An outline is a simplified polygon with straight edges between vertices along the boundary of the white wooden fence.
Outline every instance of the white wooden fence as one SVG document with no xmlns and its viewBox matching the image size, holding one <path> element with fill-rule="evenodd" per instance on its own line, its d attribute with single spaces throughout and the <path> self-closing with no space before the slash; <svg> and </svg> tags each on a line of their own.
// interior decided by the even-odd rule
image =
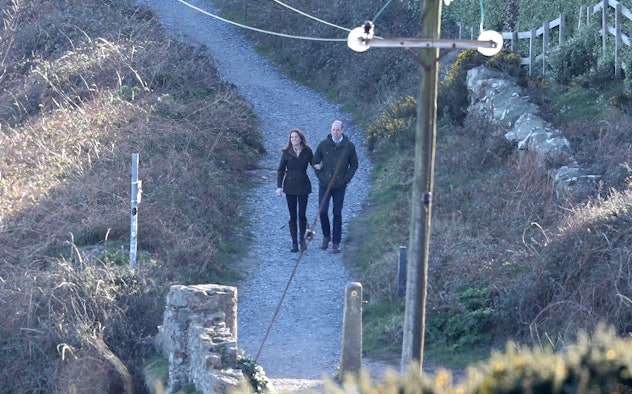
<svg viewBox="0 0 632 394">
<path fill-rule="evenodd" d="M 554 20 L 546 22 L 540 27 L 521 32 L 502 32 L 503 38 L 512 51 L 519 53 L 518 42 L 524 39 L 528 40 L 528 53 L 526 57 L 522 57 L 522 64 L 529 66 L 529 75 L 533 74 L 536 62 L 541 64 L 542 75 L 546 75 L 546 57 L 548 52 L 558 46 L 566 40 L 566 23 L 564 13 Z M 632 12 L 621 3 L 615 0 L 603 0 L 593 6 L 582 6 L 580 10 L 578 30 L 590 23 L 593 18 L 600 13 L 602 24 L 600 34 L 602 38 L 602 53 L 606 53 L 608 35 L 615 36 L 615 75 L 619 78 L 621 70 L 626 68 L 621 59 L 622 45 L 631 46 L 629 36 L 622 31 L 622 17 L 632 21 Z M 558 28 L 558 40 L 551 48 L 550 36 L 551 30 Z M 614 27 L 609 24 L 608 11 L 614 10 Z M 538 41 L 541 35 L 541 48 Z"/>
</svg>

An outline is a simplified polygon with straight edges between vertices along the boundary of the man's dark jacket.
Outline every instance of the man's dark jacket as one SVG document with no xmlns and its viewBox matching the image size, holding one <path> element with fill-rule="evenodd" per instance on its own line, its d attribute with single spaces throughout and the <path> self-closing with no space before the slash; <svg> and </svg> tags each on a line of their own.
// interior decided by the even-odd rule
<svg viewBox="0 0 632 394">
<path fill-rule="evenodd" d="M 358 159 L 355 145 L 351 142 L 347 136 L 343 134 L 343 140 L 337 145 L 330 134 L 327 138 L 320 142 L 314 154 L 312 163 L 315 164 L 322 162 L 323 166 L 321 170 L 314 170 L 319 182 L 319 186 L 327 188 L 339 163 L 340 166 L 337 173 L 331 188 L 333 190 L 346 186 L 352 179 L 358 167 Z"/>
</svg>

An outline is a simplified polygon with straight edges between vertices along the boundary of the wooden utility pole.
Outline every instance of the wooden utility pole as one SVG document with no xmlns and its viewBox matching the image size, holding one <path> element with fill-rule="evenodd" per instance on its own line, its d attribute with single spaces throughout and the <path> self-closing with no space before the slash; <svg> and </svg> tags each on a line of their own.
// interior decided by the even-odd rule
<svg viewBox="0 0 632 394">
<path fill-rule="evenodd" d="M 427 289 L 427 279 L 431 221 L 436 132 L 438 66 L 439 48 L 420 48 L 419 59 L 423 69 L 422 76 L 420 98 L 418 99 L 414 173 L 410 230 L 405 306 L 405 316 L 401 365 L 402 372 L 406 371 L 411 363 L 418 363 L 421 373 L 423 364 L 424 341 Z M 440 39 L 441 0 L 422 0 L 421 9 L 421 25 L 422 39 Z"/>
<path fill-rule="evenodd" d="M 421 25 L 422 39 L 386 39 L 374 37 L 374 24 L 368 20 L 363 26 L 351 30 L 348 37 L 348 46 L 354 51 L 363 52 L 372 47 L 394 47 L 407 48 L 422 68 L 421 96 L 418 100 L 414 174 L 409 245 L 406 278 L 405 316 L 401 368 L 404 373 L 412 363 L 417 363 L 422 373 L 423 360 L 428 263 L 430 238 L 436 131 L 439 48 L 453 49 L 462 48 L 478 48 L 478 51 L 487 56 L 493 56 L 501 50 L 503 45 L 502 35 L 494 31 L 484 31 L 481 22 L 481 34 L 477 40 L 440 40 L 441 0 L 422 0 L 421 9 Z M 409 48 L 421 48 L 419 55 Z M 444 0 L 448 5 L 451 0 Z"/>
</svg>

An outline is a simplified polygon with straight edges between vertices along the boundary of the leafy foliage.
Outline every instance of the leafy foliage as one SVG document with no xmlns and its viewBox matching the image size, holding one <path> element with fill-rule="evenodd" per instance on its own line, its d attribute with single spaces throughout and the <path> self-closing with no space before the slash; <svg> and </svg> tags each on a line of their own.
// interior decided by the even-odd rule
<svg viewBox="0 0 632 394">
<path fill-rule="evenodd" d="M 248 380 L 253 391 L 259 394 L 269 392 L 269 382 L 262 368 L 249 356 L 238 355 L 236 368 L 242 370 L 243 374 Z"/>
<path fill-rule="evenodd" d="M 367 133 L 367 141 L 370 150 L 375 151 L 376 145 L 382 140 L 391 140 L 392 144 L 403 146 L 409 146 L 414 144 L 415 126 L 417 117 L 416 112 L 416 100 L 411 96 L 407 96 L 401 100 L 391 104 L 378 120 L 377 122 L 369 127 Z"/>
<path fill-rule="evenodd" d="M 437 311 L 432 314 L 428 323 L 428 344 L 435 347 L 440 344 L 457 353 L 472 347 L 487 344 L 494 338 L 492 326 L 494 316 L 496 312 L 489 288 L 466 287 L 455 291 L 446 302 L 446 306 L 437 314 Z"/>
<path fill-rule="evenodd" d="M 579 77 L 587 77 L 596 66 L 599 58 L 600 42 L 597 26 L 593 25 L 583 29 L 570 39 L 561 45 L 558 50 L 551 53 L 549 61 L 552 76 L 559 84 L 567 84 Z"/>
<path fill-rule="evenodd" d="M 369 393 L 384 394 L 396 392 L 401 393 L 471 394 L 478 393 L 548 393 L 553 394 L 594 392 L 599 393 L 628 392 L 632 383 L 632 342 L 628 339 L 623 339 L 616 336 L 613 330 L 601 326 L 591 335 L 584 333 L 561 353 L 553 353 L 549 347 L 526 348 L 514 342 L 508 342 L 503 351 L 494 351 L 490 358 L 468 368 L 467 375 L 455 384 L 451 371 L 441 368 L 432 376 L 421 375 L 419 365 L 412 364 L 404 374 L 389 374 L 381 381 L 373 382 L 366 373 L 355 376 L 351 375 L 347 376 L 342 387 L 332 382 L 325 387 L 325 393 L 339 394 L 348 393 Z"/>
</svg>

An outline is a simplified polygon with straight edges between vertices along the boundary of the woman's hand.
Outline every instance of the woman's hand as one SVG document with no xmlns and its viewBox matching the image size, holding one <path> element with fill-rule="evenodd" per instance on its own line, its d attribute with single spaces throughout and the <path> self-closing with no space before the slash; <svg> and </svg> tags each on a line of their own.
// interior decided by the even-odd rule
<svg viewBox="0 0 632 394">
<path fill-rule="evenodd" d="M 283 191 L 282 188 L 277 188 L 276 191 L 277 196 L 281 197 L 283 195 Z"/>
<path fill-rule="evenodd" d="M 323 166 L 322 163 L 322 162 L 316 164 L 315 165 L 314 163 L 313 168 L 317 170 L 321 170 Z"/>
</svg>

